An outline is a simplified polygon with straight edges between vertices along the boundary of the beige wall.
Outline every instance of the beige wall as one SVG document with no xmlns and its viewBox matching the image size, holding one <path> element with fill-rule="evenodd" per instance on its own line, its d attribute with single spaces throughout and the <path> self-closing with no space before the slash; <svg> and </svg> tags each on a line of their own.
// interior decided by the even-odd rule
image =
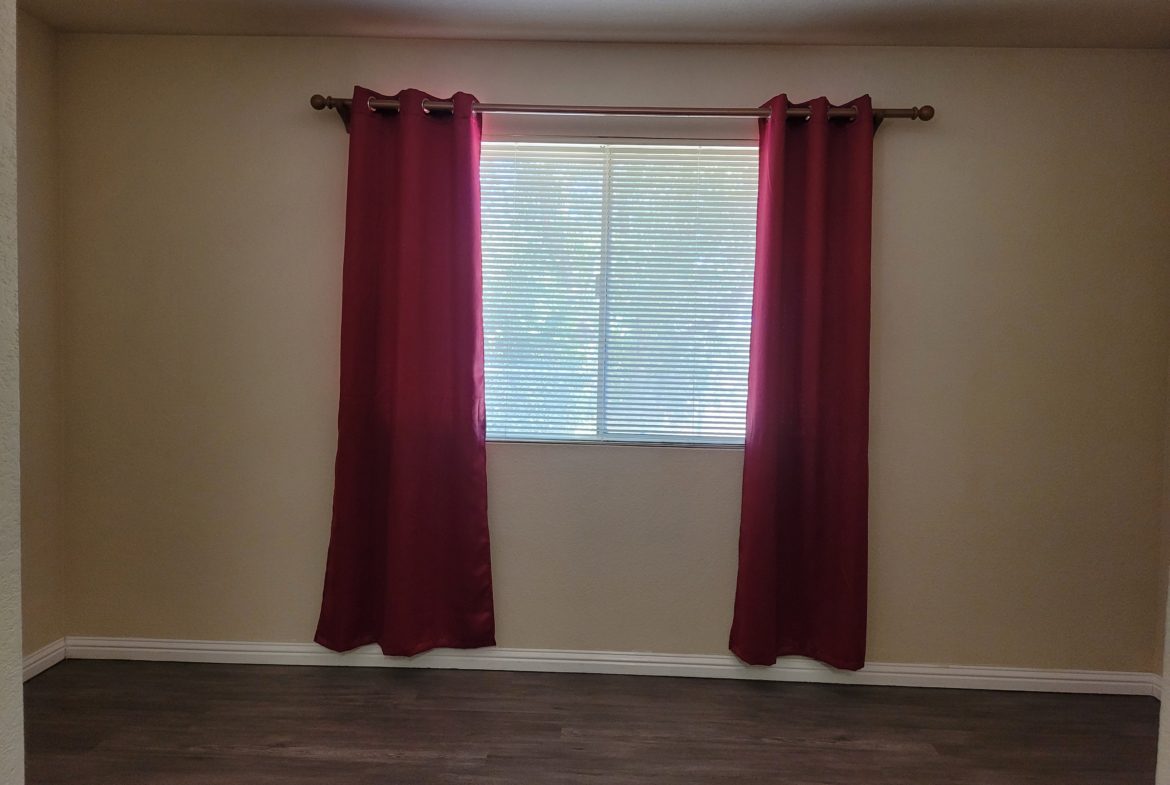
<svg viewBox="0 0 1170 785">
<path fill-rule="evenodd" d="M 20 410 L 19 388 L 20 366 L 18 324 L 16 108 L 16 12 L 13 0 L 0 0 L 0 782 L 18 785 L 24 781 L 22 692 L 21 687 L 20 526 Z"/>
<path fill-rule="evenodd" d="M 1162 540 L 1161 563 L 1163 583 L 1164 610 L 1162 630 L 1163 639 L 1162 662 L 1162 690 L 1163 698 L 1160 708 L 1160 713 L 1156 785 L 1170 785 L 1170 589 L 1168 585 L 1170 581 L 1170 394 L 1167 395 L 1167 408 L 1163 472 L 1164 492 L 1162 514 Z"/>
<path fill-rule="evenodd" d="M 21 160 L 18 174 L 20 247 L 21 411 L 22 590 L 24 623 L 23 649 L 26 655 L 64 636 L 64 558 L 61 513 L 61 459 L 63 443 L 58 303 L 61 285 L 59 273 L 59 220 L 56 168 L 57 142 L 55 80 L 56 45 L 53 30 L 22 11 L 18 21 L 18 142 Z"/>
<path fill-rule="evenodd" d="M 1161 453 L 1170 326 L 1170 151 L 1163 132 L 1170 122 L 1170 52 L 527 44 L 364 40 L 65 36 L 60 41 L 61 102 L 71 117 L 62 129 L 68 632 L 93 635 L 303 641 L 313 634 L 327 537 L 335 431 L 339 287 L 347 140 L 336 118 L 307 109 L 310 92 L 345 92 L 355 81 L 388 91 L 411 84 L 441 94 L 464 88 L 492 101 L 753 105 L 782 90 L 843 100 L 869 89 L 879 106 L 935 102 L 940 114 L 930 125 L 890 122 L 878 134 L 875 196 L 870 659 L 874 660 L 1153 671 L 1159 667 Z M 501 646 L 724 653 L 734 584 L 740 452 L 725 450 L 497 444 L 489 448 L 492 532 Z"/>
<path fill-rule="evenodd" d="M 1164 598 L 1165 614 L 1170 614 L 1170 380 L 1167 385 L 1168 393 L 1165 420 L 1165 436 L 1162 467 L 1163 487 L 1161 544 L 1160 559 L 1162 583 L 1159 590 L 1160 595 Z M 1170 678 L 1170 644 L 1163 643 L 1163 666 L 1161 672 L 1164 678 Z M 1159 635 L 1164 641 L 1166 635 L 1170 633 L 1170 627 L 1167 623 L 1168 615 L 1162 615 Z M 1168 777 L 1170 777 L 1170 768 L 1168 768 Z M 1169 689 L 1166 695 L 1170 695 Z"/>
</svg>

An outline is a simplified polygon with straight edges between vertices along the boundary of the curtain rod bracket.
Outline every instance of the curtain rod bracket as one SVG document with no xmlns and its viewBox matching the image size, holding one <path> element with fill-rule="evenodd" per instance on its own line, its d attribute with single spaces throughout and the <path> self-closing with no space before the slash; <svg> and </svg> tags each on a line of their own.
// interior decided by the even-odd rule
<svg viewBox="0 0 1170 785">
<path fill-rule="evenodd" d="M 347 132 L 349 131 L 350 111 L 350 99 L 337 99 L 331 96 L 323 96 L 320 94 L 314 94 L 309 101 L 312 108 L 319 111 L 327 109 L 332 109 L 336 110 Z"/>
</svg>

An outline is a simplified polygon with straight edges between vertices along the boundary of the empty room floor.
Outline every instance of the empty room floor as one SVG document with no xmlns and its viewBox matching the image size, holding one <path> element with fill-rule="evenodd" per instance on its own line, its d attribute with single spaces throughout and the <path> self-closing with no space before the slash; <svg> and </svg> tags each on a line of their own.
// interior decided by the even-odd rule
<svg viewBox="0 0 1170 785">
<path fill-rule="evenodd" d="M 423 784 L 434 783 L 783 783 L 787 785 L 943 785 L 1106 785 L 1153 782 L 1158 705 L 1153 698 L 794 684 L 647 677 L 425 670 L 66 661 L 25 684 L 29 783 L 206 784 L 235 783 Z"/>
</svg>

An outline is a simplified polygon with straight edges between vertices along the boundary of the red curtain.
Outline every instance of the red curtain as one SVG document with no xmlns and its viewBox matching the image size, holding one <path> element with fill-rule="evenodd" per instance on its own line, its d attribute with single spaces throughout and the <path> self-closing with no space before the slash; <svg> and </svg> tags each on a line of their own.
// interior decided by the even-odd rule
<svg viewBox="0 0 1170 785">
<path fill-rule="evenodd" d="M 321 612 L 315 641 L 339 652 L 376 642 L 386 654 L 411 655 L 436 647 L 465 648 L 494 645 L 494 621 L 487 512 L 479 200 L 480 118 L 471 109 L 475 97 L 457 92 L 452 113 L 424 113 L 421 101 L 432 97 L 413 89 L 397 94 L 402 109 L 395 113 L 369 111 L 366 101 L 379 94 L 355 87 L 352 104 L 341 329 L 341 384 L 332 526 Z"/>
<path fill-rule="evenodd" d="M 787 120 L 788 99 L 782 95 L 766 104 L 772 114 L 761 121 L 757 236 L 737 592 L 729 648 L 746 663 L 766 665 L 785 655 L 805 655 L 842 669 L 861 669 L 865 658 L 867 574 L 868 417 L 871 207 L 873 114 L 868 96 L 850 103 L 859 110 L 855 120 L 828 119 L 829 103 L 823 97 L 802 105 L 812 109 L 809 120 Z"/>
</svg>

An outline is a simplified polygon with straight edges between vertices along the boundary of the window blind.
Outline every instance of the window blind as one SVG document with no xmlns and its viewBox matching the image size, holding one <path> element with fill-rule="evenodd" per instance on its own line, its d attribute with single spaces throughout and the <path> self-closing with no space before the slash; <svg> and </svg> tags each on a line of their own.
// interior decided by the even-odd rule
<svg viewBox="0 0 1170 785">
<path fill-rule="evenodd" d="M 485 356 L 488 437 L 493 439 L 705 443 L 743 442 L 754 252 L 757 151 L 748 147 L 486 143 L 482 146 L 481 173 Z"/>
</svg>

